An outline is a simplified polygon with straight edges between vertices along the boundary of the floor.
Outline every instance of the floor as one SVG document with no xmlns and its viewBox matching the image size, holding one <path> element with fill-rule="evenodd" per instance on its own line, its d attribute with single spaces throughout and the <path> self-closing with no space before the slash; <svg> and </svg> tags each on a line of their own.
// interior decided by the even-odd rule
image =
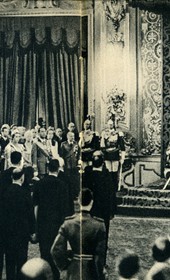
<svg viewBox="0 0 170 280">
<path fill-rule="evenodd" d="M 166 219 L 150 218 L 141 218 L 125 217 L 117 216 L 111 221 L 110 226 L 110 233 L 108 255 L 107 261 L 108 267 L 108 279 L 110 280 L 117 279 L 116 265 L 116 261 L 125 248 L 128 248 L 133 250 L 139 255 L 141 268 L 139 275 L 143 278 L 146 272 L 153 263 L 151 255 L 151 248 L 152 244 L 157 237 L 161 235 L 165 235 L 170 233 L 170 219 L 164 218 Z M 29 245 L 29 258 L 40 256 L 39 255 L 38 245 Z M 3 280 L 5 280 L 5 273 L 3 273 Z"/>
<path fill-rule="evenodd" d="M 145 274 L 147 270 L 152 266 L 153 260 L 151 255 L 151 251 L 152 245 L 155 239 L 161 235 L 166 235 L 170 233 L 170 219 L 146 218 L 137 218 L 119 217 L 115 217 L 111 222 L 110 227 L 110 231 L 109 246 L 107 262 L 108 266 L 108 272 L 110 280 L 117 279 L 116 266 L 116 261 L 123 252 L 124 248 L 131 249 L 137 253 L 140 259 L 140 265 L 141 267 L 139 275 L 142 279 Z"/>
</svg>

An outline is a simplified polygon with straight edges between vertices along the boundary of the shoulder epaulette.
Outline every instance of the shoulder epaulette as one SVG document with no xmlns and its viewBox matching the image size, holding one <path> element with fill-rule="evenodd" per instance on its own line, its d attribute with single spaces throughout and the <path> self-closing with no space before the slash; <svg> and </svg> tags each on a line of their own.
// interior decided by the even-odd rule
<svg viewBox="0 0 170 280">
<path fill-rule="evenodd" d="M 99 133 L 96 131 L 95 130 L 95 135 L 99 137 Z"/>
<path fill-rule="evenodd" d="M 94 219 L 101 222 L 104 222 L 104 219 L 94 216 L 93 217 Z"/>
<path fill-rule="evenodd" d="M 74 215 L 65 217 L 65 220 L 69 220 L 75 218 L 76 217 L 75 213 Z"/>
<path fill-rule="evenodd" d="M 125 134 L 121 131 L 118 132 L 118 133 L 120 137 L 123 137 L 124 135 Z"/>
</svg>

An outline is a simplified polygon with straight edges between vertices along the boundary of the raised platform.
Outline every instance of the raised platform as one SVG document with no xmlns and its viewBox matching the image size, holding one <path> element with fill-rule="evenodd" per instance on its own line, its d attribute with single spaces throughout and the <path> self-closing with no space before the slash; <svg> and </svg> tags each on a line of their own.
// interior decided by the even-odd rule
<svg viewBox="0 0 170 280">
<path fill-rule="evenodd" d="M 122 215 L 133 216 L 138 216 L 165 217 L 170 217 L 170 186 L 168 185 L 167 189 L 163 190 L 166 180 L 162 179 L 158 181 L 145 187 L 123 187 L 120 189 L 122 190 L 117 193 L 118 213 L 118 214 Z"/>
</svg>

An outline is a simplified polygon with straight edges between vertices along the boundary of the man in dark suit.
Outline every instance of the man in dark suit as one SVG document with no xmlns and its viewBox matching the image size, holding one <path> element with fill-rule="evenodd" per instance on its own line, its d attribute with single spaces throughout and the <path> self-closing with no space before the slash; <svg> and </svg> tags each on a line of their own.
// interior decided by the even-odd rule
<svg viewBox="0 0 170 280">
<path fill-rule="evenodd" d="M 3 223 L 5 218 L 3 214 L 3 196 L 8 187 L 12 184 L 12 173 L 14 169 L 19 167 L 21 164 L 21 160 L 22 156 L 20 152 L 15 151 L 11 153 L 11 160 L 12 166 L 8 169 L 7 169 L 0 174 L 0 279 L 1 279 L 3 267 L 3 261 L 5 249 L 5 240 L 6 238 L 4 232 L 4 225 Z"/>
<path fill-rule="evenodd" d="M 78 145 L 76 141 L 74 139 L 74 133 L 72 132 L 68 132 L 67 135 L 67 141 L 63 142 L 61 145 L 60 152 L 60 156 L 64 159 L 65 165 L 65 171 L 69 179 L 71 191 L 74 199 L 78 196 L 80 189 L 79 183 L 80 184 L 79 178 L 78 167 L 77 168 L 78 162 Z"/>
<path fill-rule="evenodd" d="M 33 208 L 31 202 L 31 198 L 22 186 L 24 179 L 24 173 L 23 169 L 17 168 L 13 170 L 12 177 L 12 185 L 8 186 L 3 195 L 3 214 L 5 218 L 4 221 L 5 246 L 6 264 L 6 272 L 7 280 L 18 280 L 18 276 L 22 265 L 26 262 L 27 258 L 28 247 L 28 243 L 31 238 L 35 238 L 35 222 Z"/>
<path fill-rule="evenodd" d="M 32 152 L 32 160 L 34 171 L 38 171 L 38 175 L 40 179 L 44 177 L 47 173 L 47 164 L 49 159 L 49 155 L 48 151 L 46 135 L 46 130 L 44 127 L 40 127 L 38 131 L 39 131 L 39 136 L 38 136 L 36 141 L 33 143 Z"/>
<path fill-rule="evenodd" d="M 61 144 L 64 140 L 63 139 L 63 132 L 61 128 L 57 128 L 55 132 L 54 139 L 57 141 L 58 145 L 58 152 L 60 150 Z"/>
<path fill-rule="evenodd" d="M 0 167 L 1 173 L 4 169 L 5 162 L 5 158 L 4 154 L 5 148 L 9 143 L 9 126 L 6 124 L 4 124 L 1 128 L 0 143 Z"/>
<path fill-rule="evenodd" d="M 53 263 L 50 253 L 50 249 L 54 240 L 54 239 L 58 232 L 58 230 L 67 215 L 74 214 L 69 211 L 69 194 L 67 186 L 63 181 L 58 178 L 59 167 L 59 163 L 57 159 L 52 159 L 49 163 L 49 174 L 38 182 L 35 187 L 33 198 L 34 202 L 37 222 L 39 243 L 41 256 L 44 259 L 49 262 L 53 271 L 54 275 L 54 279 L 59 279 L 59 273 Z"/>
<path fill-rule="evenodd" d="M 22 168 L 22 155 L 21 153 L 17 151 L 13 151 L 10 156 L 11 164 L 12 164 L 11 167 L 3 171 L 0 176 L 0 188 L 6 189 L 6 187 L 12 184 L 12 171 L 16 168 Z"/>
<path fill-rule="evenodd" d="M 105 229 L 104 222 L 102 219 L 95 217 L 91 217 L 90 212 L 91 207 L 93 202 L 92 197 L 92 192 L 88 189 L 83 189 L 80 195 L 79 200 L 81 208 L 81 212 L 75 215 L 66 218 L 65 221 L 61 227 L 55 240 L 52 247 L 51 252 L 55 262 L 59 269 L 63 270 L 67 270 L 67 275 L 65 279 L 74 280 L 82 279 L 95 280 L 104 280 L 103 267 L 104 263 L 105 247 Z M 70 255 L 68 254 L 67 247 L 67 242 L 69 242 L 71 249 Z"/>
<path fill-rule="evenodd" d="M 108 237 L 109 233 L 110 217 L 114 216 L 113 215 L 113 207 L 114 209 L 113 200 L 113 195 L 112 187 L 113 185 L 112 178 L 108 170 L 105 166 L 104 161 L 104 157 L 101 151 L 96 151 L 93 153 L 92 162 L 92 166 L 88 166 L 85 168 L 85 172 L 83 175 L 83 186 L 85 187 L 89 187 L 93 193 L 93 205 L 91 211 L 92 216 L 95 216 L 103 219 L 105 223 L 106 229 L 106 251 L 107 249 Z M 105 265 L 106 263 L 106 258 L 107 250 L 105 253 Z"/>
</svg>

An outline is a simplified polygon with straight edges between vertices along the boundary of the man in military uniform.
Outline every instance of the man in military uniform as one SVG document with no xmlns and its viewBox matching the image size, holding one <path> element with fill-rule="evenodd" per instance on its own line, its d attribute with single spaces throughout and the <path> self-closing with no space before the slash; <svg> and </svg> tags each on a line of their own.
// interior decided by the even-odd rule
<svg viewBox="0 0 170 280">
<path fill-rule="evenodd" d="M 123 164 L 125 157 L 125 147 L 124 143 L 123 134 L 121 131 L 117 131 L 114 123 L 111 119 L 108 121 L 108 125 L 106 129 L 102 132 L 101 137 L 101 141 L 100 145 L 101 145 L 102 152 L 103 150 L 106 167 L 111 173 L 113 179 L 115 191 L 119 190 L 118 189 L 118 174 L 120 166 L 120 164 Z"/>
<path fill-rule="evenodd" d="M 78 170 L 77 166 L 78 164 L 78 145 L 74 137 L 75 137 L 73 132 L 68 132 L 67 135 L 67 141 L 63 142 L 62 142 L 60 150 L 60 156 L 64 159 L 66 176 L 68 176 L 69 180 L 70 189 L 71 189 L 72 196 L 74 199 L 79 196 L 78 195 L 80 190 L 80 182 Z"/>
<path fill-rule="evenodd" d="M 80 131 L 80 138 L 79 145 L 81 149 L 81 155 L 82 167 L 84 170 L 86 166 L 92 165 L 92 157 L 93 153 L 95 150 L 99 150 L 100 146 L 99 141 L 99 134 L 96 132 L 91 130 L 91 122 L 88 118 L 84 123 L 84 129 L 81 133 Z"/>
<path fill-rule="evenodd" d="M 107 124 L 107 128 L 102 132 L 101 137 L 101 144 L 100 142 L 101 149 L 104 154 L 104 156 L 106 167 L 109 171 L 112 177 L 113 187 L 113 203 L 114 207 L 113 212 L 116 212 L 117 209 L 116 204 L 116 193 L 118 190 L 118 186 L 120 178 L 120 171 L 124 161 L 125 157 L 125 147 L 124 143 L 123 134 L 121 131 L 117 131 L 116 128 L 115 122 L 111 119 L 110 119 Z"/>
<path fill-rule="evenodd" d="M 62 271 L 67 269 L 66 279 L 73 280 L 87 279 L 90 280 L 104 280 L 104 276 L 103 272 L 105 252 L 105 243 L 106 233 L 104 223 L 102 219 L 96 217 L 92 218 L 89 212 L 93 203 L 91 190 L 87 189 L 83 189 L 79 197 L 81 212 L 78 214 L 71 217 L 66 218 L 64 223 L 61 227 L 51 249 L 51 251 L 54 261 L 59 269 Z M 71 248 L 70 254 L 68 254 L 67 247 L 67 243 L 68 241 Z"/>
<path fill-rule="evenodd" d="M 40 127 L 39 130 L 39 138 L 38 136 L 36 142 L 33 143 L 32 152 L 32 160 L 34 171 L 37 172 L 38 170 L 38 175 L 41 180 L 47 173 L 47 164 L 49 160 L 49 156 L 47 144 L 46 134 L 46 130 L 44 127 Z"/>
</svg>

